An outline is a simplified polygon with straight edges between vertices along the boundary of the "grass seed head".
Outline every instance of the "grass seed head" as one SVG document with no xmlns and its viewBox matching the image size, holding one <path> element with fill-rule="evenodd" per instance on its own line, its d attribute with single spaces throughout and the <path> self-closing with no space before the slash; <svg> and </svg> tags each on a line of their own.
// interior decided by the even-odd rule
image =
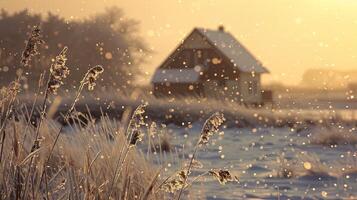
<svg viewBox="0 0 357 200">
<path fill-rule="evenodd" d="M 1 108 L 8 102 L 12 100 L 10 99 L 15 99 L 17 95 L 20 90 L 21 85 L 20 85 L 19 81 L 13 81 L 6 87 L 2 87 L 0 90 L 0 108 Z"/>
<path fill-rule="evenodd" d="M 25 65 L 23 66 L 28 66 L 29 62 L 32 59 L 30 58 L 36 55 L 39 54 L 38 48 L 38 44 L 39 45 L 44 43 L 44 40 L 42 40 L 41 30 L 38 26 L 34 26 L 30 35 L 30 36 L 27 41 L 25 49 L 22 54 L 21 64 Z"/>
<path fill-rule="evenodd" d="M 157 124 L 154 122 L 152 122 L 149 129 L 149 133 L 150 137 L 154 138 L 157 134 Z"/>
<path fill-rule="evenodd" d="M 215 113 L 209 117 L 204 124 L 201 134 L 200 140 L 199 144 L 207 144 L 209 140 L 209 137 L 218 132 L 219 129 L 225 120 L 223 114 L 219 113 Z"/>
<path fill-rule="evenodd" d="M 178 178 L 181 180 L 186 180 L 188 176 L 189 172 L 186 170 L 180 170 L 177 174 Z"/>
<path fill-rule="evenodd" d="M 144 135 L 140 130 L 133 130 L 132 136 L 130 142 L 130 146 L 135 146 L 138 141 L 142 141 L 142 139 Z"/>
<path fill-rule="evenodd" d="M 64 48 L 58 56 L 57 55 L 54 62 L 51 66 L 50 71 L 50 80 L 48 84 L 48 89 L 51 93 L 56 94 L 61 85 L 63 85 L 63 81 L 69 74 L 69 68 L 65 65 L 67 60 L 66 53 L 68 49 L 69 48 L 65 47 Z"/>
<path fill-rule="evenodd" d="M 33 152 L 41 147 L 41 142 L 45 139 L 41 137 L 36 139 L 35 139 L 34 143 L 31 149 L 31 152 Z"/>
<path fill-rule="evenodd" d="M 174 193 L 179 190 L 181 190 L 181 188 L 183 188 L 187 186 L 187 184 L 185 184 L 184 180 L 174 179 L 171 180 L 163 184 L 160 188 L 161 189 L 165 191 L 170 193 Z"/>
<path fill-rule="evenodd" d="M 104 72 L 104 68 L 100 65 L 96 65 L 95 67 L 90 68 L 86 74 L 84 79 L 82 83 L 83 84 L 87 84 L 88 86 L 88 90 L 94 90 L 94 88 L 96 85 L 96 81 L 98 78 L 100 74 Z"/>
<path fill-rule="evenodd" d="M 191 164 L 191 168 L 200 169 L 204 167 L 203 163 L 202 163 L 199 161 L 195 159 L 193 159 Z M 188 167 L 190 164 L 190 162 L 188 162 L 184 164 L 186 165 L 184 166 Z"/>
<path fill-rule="evenodd" d="M 186 182 L 186 180 L 188 176 L 188 171 L 186 170 L 181 170 L 176 174 L 176 178 L 171 179 L 166 181 L 160 188 L 161 189 L 165 191 L 170 193 L 174 193 L 179 190 L 180 190 L 188 185 Z"/>
<path fill-rule="evenodd" d="M 134 110 L 133 114 L 128 126 L 130 132 L 129 133 L 131 132 L 131 137 L 129 143 L 130 146 L 135 146 L 138 141 L 142 141 L 142 139 L 144 135 L 140 129 L 142 125 L 145 125 L 144 118 L 143 114 L 145 113 L 145 109 L 146 105 L 145 104 L 141 104 Z"/>
<path fill-rule="evenodd" d="M 139 128 L 143 125 L 145 125 L 144 117 L 143 115 L 145 112 L 146 104 L 141 104 L 135 109 L 132 115 L 131 119 L 129 123 L 129 127 L 134 129 L 138 129 Z"/>
<path fill-rule="evenodd" d="M 230 182 L 228 181 L 232 181 L 235 179 L 238 180 L 237 177 L 234 177 L 234 179 L 233 178 L 231 174 L 228 170 L 224 170 L 220 169 L 221 170 L 213 170 L 209 171 L 209 174 L 216 178 L 219 182 L 220 184 L 225 185 L 225 183 Z"/>
</svg>

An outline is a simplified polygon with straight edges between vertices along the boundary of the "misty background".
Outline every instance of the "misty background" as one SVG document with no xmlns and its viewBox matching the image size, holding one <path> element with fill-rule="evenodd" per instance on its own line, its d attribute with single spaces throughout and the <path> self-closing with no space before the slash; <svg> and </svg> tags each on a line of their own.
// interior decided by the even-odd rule
<svg viewBox="0 0 357 200">
<path fill-rule="evenodd" d="M 77 85 L 90 66 L 99 64 L 104 66 L 105 70 L 101 85 L 105 87 L 114 87 L 120 89 L 124 89 L 130 85 L 142 72 L 136 67 L 143 63 L 149 51 L 143 39 L 139 36 L 138 25 L 137 21 L 129 18 L 125 18 L 122 10 L 117 7 L 106 8 L 104 12 L 94 15 L 84 20 L 77 20 L 69 21 L 56 14 L 50 12 L 45 16 L 41 14 L 31 13 L 27 10 L 23 10 L 15 13 L 9 13 L 5 10 L 1 10 L 0 17 L 0 43 L 1 47 L 0 52 L 0 70 L 2 75 L 0 78 L 1 85 L 5 85 L 24 73 L 30 73 L 32 76 L 24 76 L 23 79 L 26 89 L 36 89 L 40 74 L 46 72 L 51 64 L 51 60 L 66 46 L 69 48 L 67 65 L 71 68 L 70 77 L 66 85 L 72 86 Z M 43 39 L 46 43 L 40 46 L 40 55 L 33 58 L 28 71 L 24 71 L 20 64 L 21 56 L 27 36 L 35 25 L 39 25 L 42 31 Z M 26 77 L 30 77 L 33 80 L 27 80 Z"/>
<path fill-rule="evenodd" d="M 195 26 L 215 29 L 221 24 L 252 52 L 273 73 L 263 78 L 264 83 L 281 83 L 285 85 L 301 85 L 305 71 L 311 69 L 318 69 L 340 71 L 353 71 L 356 66 L 357 48 L 354 41 L 357 33 L 357 15 L 355 11 L 357 7 L 357 2 L 353 0 L 303 0 L 299 1 L 287 0 L 262 1 L 258 0 L 247 1 L 241 0 L 183 0 L 165 1 L 155 0 L 147 1 L 135 0 L 131 1 L 119 0 L 100 0 L 94 1 L 86 0 L 74 1 L 18 0 L 0 1 L 0 7 L 6 9 L 11 13 L 27 8 L 30 13 L 40 13 L 45 17 L 50 10 L 53 14 L 59 15 L 68 21 L 76 21 L 90 18 L 100 13 L 104 13 L 106 8 L 114 6 L 122 8 L 125 18 L 134 19 L 141 23 L 137 26 L 139 35 L 146 41 L 148 49 L 153 53 L 145 57 L 147 62 L 138 65 L 144 75 L 136 82 L 147 85 L 154 70 L 189 32 Z"/>
</svg>

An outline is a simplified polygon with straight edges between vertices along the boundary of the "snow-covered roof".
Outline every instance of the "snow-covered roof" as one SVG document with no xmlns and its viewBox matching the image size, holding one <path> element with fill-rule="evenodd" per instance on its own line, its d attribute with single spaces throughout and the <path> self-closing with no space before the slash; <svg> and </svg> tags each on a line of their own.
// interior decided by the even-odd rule
<svg viewBox="0 0 357 200">
<path fill-rule="evenodd" d="M 233 63 L 240 71 L 247 72 L 265 73 L 269 72 L 253 55 L 228 32 L 219 30 L 212 30 L 200 28 L 197 28 L 198 31 L 213 45 Z"/>
<path fill-rule="evenodd" d="M 173 83 L 193 83 L 198 81 L 200 77 L 200 71 L 196 69 L 198 68 L 195 68 L 191 69 L 157 69 L 152 79 L 152 83 L 166 83 L 164 82 Z"/>
</svg>

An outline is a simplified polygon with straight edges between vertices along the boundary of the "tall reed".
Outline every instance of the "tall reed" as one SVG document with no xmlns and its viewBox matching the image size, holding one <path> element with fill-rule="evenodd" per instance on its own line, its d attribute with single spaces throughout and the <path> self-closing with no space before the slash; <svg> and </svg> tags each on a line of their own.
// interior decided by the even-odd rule
<svg viewBox="0 0 357 200">
<path fill-rule="evenodd" d="M 6 126 L 7 120 L 9 117 L 12 111 L 14 102 L 16 98 L 17 94 L 20 90 L 20 76 L 18 76 L 16 80 L 10 83 L 10 84 L 7 88 L 3 88 L 2 93 L 3 91 L 3 97 L 1 98 L 0 103 L 2 113 L 1 117 L 1 121 L 0 134 L 2 134 L 1 139 L 1 143 L 0 162 L 0 164 L 2 160 L 3 148 L 3 144 L 5 140 L 6 135 L 4 131 L 4 129 Z M 38 47 L 38 45 L 43 44 L 45 40 L 42 40 L 41 30 L 38 26 L 34 26 L 30 35 L 27 41 L 26 42 L 26 46 L 22 54 L 21 64 L 24 66 L 28 66 L 29 63 L 32 57 L 39 54 Z M 8 103 L 6 108 L 6 103 Z M 5 98 L 4 95 L 5 95 L 7 96 Z"/>
<path fill-rule="evenodd" d="M 1 95 L 2 97 L 0 101 L 1 113 L 2 113 L 0 121 L 1 126 L 0 129 L 1 138 L 0 157 L 0 163 L 2 162 L 2 158 L 4 147 L 4 145 L 6 134 L 4 130 L 7 124 L 6 122 L 11 114 L 16 97 L 20 89 L 20 84 L 18 80 L 17 80 L 10 83 L 9 86 L 1 89 Z"/>
<path fill-rule="evenodd" d="M 188 166 L 186 171 L 183 171 L 183 174 L 181 175 L 183 182 L 183 184 L 181 188 L 178 196 L 178 200 L 181 198 L 182 193 L 184 189 L 194 160 L 199 147 L 208 143 L 209 142 L 209 138 L 216 133 L 218 133 L 220 127 L 223 123 L 225 120 L 224 115 L 219 113 L 215 113 L 209 117 L 205 122 L 202 129 L 201 134 L 194 148 L 194 150 Z"/>
<path fill-rule="evenodd" d="M 117 177 L 120 175 L 130 150 L 133 147 L 135 147 L 137 142 L 142 140 L 143 134 L 141 130 L 141 125 L 145 125 L 144 118 L 143 114 L 145 113 L 145 109 L 146 105 L 142 104 L 137 107 L 134 111 L 127 127 L 126 132 L 126 136 L 128 143 L 127 145 L 123 145 L 119 155 L 119 158 L 117 158 L 117 162 L 116 164 L 113 178 L 111 182 L 111 186 L 108 194 L 108 198 L 110 198 L 112 193 L 113 187 L 117 181 Z"/>
<path fill-rule="evenodd" d="M 102 66 L 98 65 L 97 66 L 90 68 L 84 76 L 76 93 L 75 99 L 73 101 L 70 107 L 66 113 L 64 117 L 64 122 L 66 123 L 71 116 L 71 115 L 74 110 L 75 106 L 79 99 L 81 93 L 85 85 L 88 85 L 88 90 L 93 90 L 95 85 L 96 85 L 95 81 L 97 80 L 99 75 L 104 72 L 104 68 Z M 57 133 L 54 140 L 53 144 L 52 144 L 50 149 L 49 154 L 44 164 L 46 166 L 50 159 L 52 155 L 54 149 L 57 143 L 63 129 L 64 128 L 64 124 L 62 124 Z M 40 177 L 40 181 L 39 184 L 41 184 L 45 174 L 45 170 L 43 170 Z M 54 84 L 61 84 L 61 82 L 57 79 L 58 80 L 54 82 Z M 57 86 L 55 87 L 51 87 L 55 89 L 55 92 L 58 88 Z M 51 91 L 54 89 L 50 89 Z M 64 74 L 66 73 L 61 73 Z"/>
<path fill-rule="evenodd" d="M 51 65 L 49 72 L 49 76 L 46 83 L 46 87 L 44 93 L 44 97 L 40 110 L 40 116 L 38 120 L 36 131 L 36 135 L 32 145 L 31 152 L 34 152 L 35 150 L 40 148 L 40 132 L 42 124 L 43 121 L 46 115 L 47 106 L 47 102 L 50 95 L 51 94 L 57 94 L 57 91 L 60 86 L 63 85 L 63 80 L 68 76 L 69 72 L 69 68 L 65 65 L 67 60 L 66 53 L 68 49 L 69 48 L 65 47 L 63 49 L 55 59 L 55 60 Z M 26 197 L 27 189 L 27 185 L 30 177 L 31 177 L 30 173 L 28 173 L 25 183 L 25 190 L 24 194 Z M 33 166 L 33 161 L 34 157 L 31 157 L 28 168 L 29 168 L 28 172 L 30 172 L 30 170 Z"/>
</svg>

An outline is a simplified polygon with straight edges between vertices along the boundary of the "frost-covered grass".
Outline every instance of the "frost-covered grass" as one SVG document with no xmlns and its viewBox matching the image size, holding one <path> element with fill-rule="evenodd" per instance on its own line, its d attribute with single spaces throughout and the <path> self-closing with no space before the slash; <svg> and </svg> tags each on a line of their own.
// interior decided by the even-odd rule
<svg viewBox="0 0 357 200">
<path fill-rule="evenodd" d="M 36 133 L 36 126 L 28 125 L 26 120 L 10 120 L 5 130 L 6 135 L 3 158 L 0 167 L 0 199 L 41 199 L 45 198 L 56 199 L 108 199 L 110 194 L 111 199 L 128 199 L 143 198 L 148 189 L 152 185 L 153 176 L 158 170 L 144 159 L 134 148 L 130 148 L 126 159 L 124 152 L 127 147 L 125 136 L 122 131 L 122 127 L 119 123 L 105 119 L 96 124 L 91 122 L 85 127 L 78 125 L 72 126 L 71 134 L 65 134 L 60 137 L 48 163 L 44 165 L 59 127 L 57 123 L 46 119 L 40 130 L 41 138 L 38 149 L 34 151 L 32 146 Z M 150 193 L 149 199 L 157 199 L 162 197 L 160 190 Z M 122 163 L 122 169 L 120 174 L 115 174 L 116 163 Z M 45 175 L 43 183 L 38 182 L 43 171 Z"/>
<path fill-rule="evenodd" d="M 308 154 L 305 152 L 298 154 L 292 160 L 288 160 L 282 156 L 278 160 L 279 167 L 277 173 L 277 177 L 282 178 L 286 178 L 290 179 L 303 177 L 312 179 L 323 178 L 330 178 L 332 177 L 337 178 L 343 176 L 343 173 L 338 168 L 343 168 L 347 166 L 346 164 L 338 163 L 332 168 L 327 165 L 327 164 L 322 162 L 317 155 L 313 154 Z"/>
<path fill-rule="evenodd" d="M 96 112 L 100 116 L 102 109 L 110 113 L 120 113 L 124 107 L 135 107 L 143 102 L 147 102 L 147 113 L 152 119 L 163 120 L 170 123 L 193 122 L 198 119 L 202 121 L 206 119 L 212 113 L 218 111 L 224 113 L 227 120 L 227 125 L 239 127 L 250 127 L 263 126 L 288 127 L 296 129 L 302 129 L 311 125 L 327 125 L 338 122 L 344 123 L 353 123 L 353 120 L 346 117 L 337 111 L 321 110 L 280 109 L 269 106 L 259 108 L 253 107 L 246 107 L 238 103 L 224 100 L 195 98 L 184 97 L 178 98 L 157 98 L 147 92 L 147 90 L 132 90 L 132 92 L 118 92 L 114 90 L 110 90 L 106 89 L 104 93 L 100 91 L 93 94 L 85 94 L 77 104 L 77 110 L 84 112 L 87 110 L 86 105 L 90 107 L 92 112 Z M 61 97 L 62 99 L 60 110 L 66 110 L 65 104 L 70 104 L 70 98 L 73 94 L 63 93 Z M 29 94 L 22 97 L 24 100 L 33 97 L 33 94 Z"/>
<path fill-rule="evenodd" d="M 314 144 L 322 145 L 326 146 L 343 145 L 356 145 L 357 143 L 357 133 L 351 129 L 343 128 L 332 128 L 321 127 L 313 129 L 313 130 L 311 134 L 311 143 Z"/>
<path fill-rule="evenodd" d="M 69 106 L 61 117 L 63 123 L 58 123 L 51 118 L 57 109 L 59 104 L 56 100 L 62 96 L 57 95 L 70 72 L 70 68 L 66 65 L 68 48 L 66 46 L 53 61 L 49 68 L 47 77 L 39 81 L 38 91 L 31 102 L 28 113 L 21 109 L 22 105 L 17 96 L 20 92 L 22 77 L 18 77 L 7 87 L 0 88 L 0 132 L 1 136 L 0 165 L 0 199 L 157 199 L 163 197 L 163 192 L 157 188 L 158 175 L 160 171 L 150 164 L 144 158 L 136 149 L 136 143 L 142 139 L 141 127 L 144 123 L 143 113 L 145 105 L 138 106 L 132 114 L 122 118 L 122 123 L 114 123 L 107 119 L 102 119 L 99 123 L 95 123 L 94 118 L 88 116 L 85 125 L 80 120 L 81 113 L 75 111 L 76 104 L 80 99 L 81 94 L 84 89 L 93 90 L 99 75 L 104 71 L 103 67 L 98 65 L 90 68 L 84 75 L 72 97 Z M 26 44 L 21 61 L 23 69 L 26 70 L 31 58 L 39 54 L 39 45 L 43 44 L 40 27 L 35 26 Z M 64 134 L 67 124 L 71 124 L 71 134 Z M 47 108 L 51 99 L 56 99 L 48 110 Z M 34 110 L 39 109 L 37 117 Z"/>
</svg>

